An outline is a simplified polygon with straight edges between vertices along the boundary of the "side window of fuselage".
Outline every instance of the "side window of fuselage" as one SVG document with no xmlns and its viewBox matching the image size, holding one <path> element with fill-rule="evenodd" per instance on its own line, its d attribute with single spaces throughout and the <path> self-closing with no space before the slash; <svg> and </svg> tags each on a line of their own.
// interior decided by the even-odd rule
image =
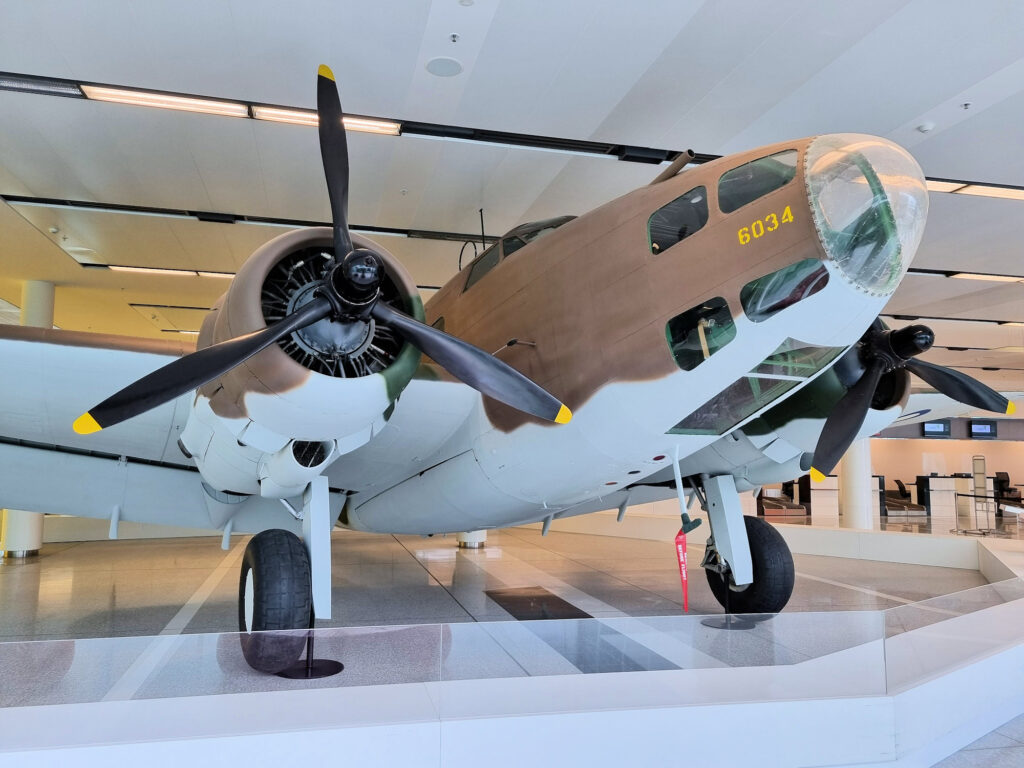
<svg viewBox="0 0 1024 768">
<path fill-rule="evenodd" d="M 723 213 L 730 213 L 767 194 L 786 185 L 796 176 L 797 150 L 786 150 L 778 153 L 751 161 L 725 172 L 719 179 L 718 194 L 719 207 Z"/>
<path fill-rule="evenodd" d="M 464 290 L 468 290 L 470 288 L 499 263 L 500 255 L 498 244 L 496 243 L 486 250 L 483 253 L 471 266 Z"/>
<path fill-rule="evenodd" d="M 804 299 L 822 290 L 828 284 L 829 274 L 822 261 L 815 259 L 805 259 L 770 274 L 747 283 L 741 291 L 740 298 L 744 312 L 754 322 L 761 322 Z"/>
<path fill-rule="evenodd" d="M 672 354 L 678 366 L 684 370 L 692 370 L 717 351 L 732 341 L 736 334 L 735 328 L 729 307 L 723 298 L 717 297 L 670 319 L 666 326 L 666 338 Z"/>
<path fill-rule="evenodd" d="M 700 186 L 689 191 L 656 211 L 648 221 L 649 246 L 652 253 L 657 254 L 663 252 L 680 241 L 696 232 L 704 226 L 708 218 L 706 187 Z"/>
</svg>

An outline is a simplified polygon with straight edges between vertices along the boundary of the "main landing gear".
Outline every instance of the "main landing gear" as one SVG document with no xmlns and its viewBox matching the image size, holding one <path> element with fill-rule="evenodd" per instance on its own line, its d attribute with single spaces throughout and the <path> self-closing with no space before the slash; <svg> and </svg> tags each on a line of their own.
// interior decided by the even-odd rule
<svg viewBox="0 0 1024 768">
<path fill-rule="evenodd" d="M 779 532 L 762 519 L 742 514 L 733 478 L 729 475 L 710 477 L 701 476 L 704 494 L 698 493 L 702 505 L 708 513 L 712 532 L 702 563 L 712 592 L 727 613 L 778 613 L 785 607 L 793 591 L 795 576 L 793 559 L 787 544 Z"/>
</svg>

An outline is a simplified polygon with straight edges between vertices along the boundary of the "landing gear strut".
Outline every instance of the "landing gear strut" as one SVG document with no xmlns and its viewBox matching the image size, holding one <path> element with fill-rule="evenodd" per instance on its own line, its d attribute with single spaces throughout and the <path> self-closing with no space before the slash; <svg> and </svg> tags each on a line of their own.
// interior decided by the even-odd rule
<svg viewBox="0 0 1024 768">
<path fill-rule="evenodd" d="M 784 608 L 793 591 L 795 578 L 793 559 L 785 540 L 775 528 L 763 520 L 742 514 L 733 478 L 727 475 L 715 477 L 701 476 L 704 493 L 699 495 L 702 505 L 708 512 L 712 535 L 709 539 L 702 564 L 712 592 L 727 613 L 778 613 Z"/>
</svg>

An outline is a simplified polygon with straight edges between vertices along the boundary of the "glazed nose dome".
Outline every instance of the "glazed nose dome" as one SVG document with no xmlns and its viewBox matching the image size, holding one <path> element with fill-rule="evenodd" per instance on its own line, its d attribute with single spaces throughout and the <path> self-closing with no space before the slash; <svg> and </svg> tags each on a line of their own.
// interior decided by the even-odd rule
<svg viewBox="0 0 1024 768">
<path fill-rule="evenodd" d="M 903 148 L 883 138 L 859 134 L 831 134 L 817 137 L 810 143 L 805 156 L 805 180 L 816 227 L 827 256 L 851 283 L 872 295 L 887 296 L 893 292 L 910 264 L 922 237 L 928 208 L 928 195 L 923 172 L 914 158 Z"/>
</svg>

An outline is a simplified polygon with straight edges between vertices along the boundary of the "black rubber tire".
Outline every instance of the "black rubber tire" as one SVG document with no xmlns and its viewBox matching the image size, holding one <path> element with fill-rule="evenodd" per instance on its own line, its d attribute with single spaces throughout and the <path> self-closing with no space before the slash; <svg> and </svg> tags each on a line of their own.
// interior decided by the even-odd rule
<svg viewBox="0 0 1024 768">
<path fill-rule="evenodd" d="M 268 630 L 304 630 L 310 627 L 312 612 L 311 575 L 307 551 L 300 539 L 291 532 L 280 529 L 270 529 L 255 535 L 248 544 L 243 557 L 239 586 L 239 627 L 242 652 L 248 664 L 255 670 L 274 674 L 296 663 L 303 651 L 306 640 L 305 632 L 272 633 Z M 253 608 L 252 627 L 247 627 L 245 597 L 247 578 L 251 571 L 253 582 Z"/>
<path fill-rule="evenodd" d="M 753 582 L 744 589 L 737 591 L 731 590 L 721 574 L 705 569 L 709 585 L 716 599 L 728 613 L 736 614 L 763 613 L 778 613 L 784 608 L 792 594 L 795 581 L 794 561 L 787 544 L 779 532 L 770 524 L 759 518 L 751 516 L 743 516 L 751 552 L 753 571 Z"/>
</svg>

